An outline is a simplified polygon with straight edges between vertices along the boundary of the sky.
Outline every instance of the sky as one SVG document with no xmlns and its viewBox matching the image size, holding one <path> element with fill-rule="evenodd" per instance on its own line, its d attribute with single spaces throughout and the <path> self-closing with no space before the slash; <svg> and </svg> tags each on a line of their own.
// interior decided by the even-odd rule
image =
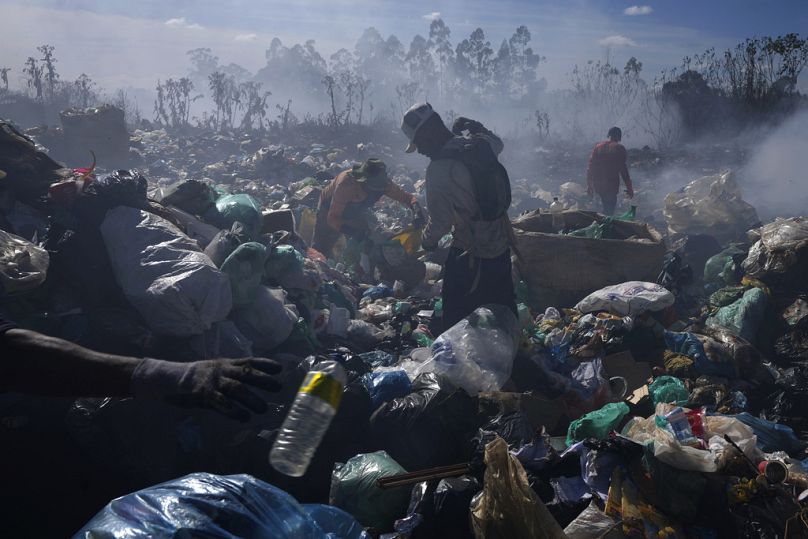
<svg viewBox="0 0 808 539">
<path fill-rule="evenodd" d="M 683 56 L 700 52 L 711 46 L 721 50 L 753 35 L 777 35 L 808 30 L 808 0 L 661 0 L 638 3 L 620 0 L 470 0 L 464 1 L 374 0 L 0 0 L 0 31 L 4 37 L 0 52 L 0 66 L 12 67 L 11 82 L 19 84 L 21 65 L 43 43 L 55 45 L 59 71 L 68 80 L 84 72 L 105 87 L 153 88 L 155 80 L 184 75 L 189 67 L 185 51 L 198 47 L 209 47 L 225 63 L 234 62 L 254 71 L 264 66 L 264 52 L 275 35 L 288 45 L 313 38 L 324 57 L 342 47 L 351 49 L 364 29 L 374 25 L 385 37 L 393 32 L 407 46 L 415 34 L 427 35 L 430 21 L 440 16 L 452 30 L 452 42 L 456 44 L 478 26 L 483 28 L 495 49 L 522 23 L 532 32 L 534 50 L 548 59 L 540 68 L 552 88 L 562 86 L 573 64 L 610 58 L 617 65 L 634 55 L 644 64 L 645 77 L 650 79 L 663 68 L 677 65 Z"/>
</svg>

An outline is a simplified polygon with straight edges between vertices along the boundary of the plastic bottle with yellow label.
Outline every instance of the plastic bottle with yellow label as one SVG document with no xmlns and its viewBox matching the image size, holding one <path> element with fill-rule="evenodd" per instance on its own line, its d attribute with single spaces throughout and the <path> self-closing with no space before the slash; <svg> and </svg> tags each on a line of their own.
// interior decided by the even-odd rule
<svg viewBox="0 0 808 539">
<path fill-rule="evenodd" d="M 270 463 L 278 471 L 288 476 L 297 477 L 304 475 L 314 454 L 330 424 L 339 406 L 347 379 L 344 369 L 337 361 L 327 360 L 316 364 L 307 374 L 283 423 L 269 456 Z"/>
</svg>

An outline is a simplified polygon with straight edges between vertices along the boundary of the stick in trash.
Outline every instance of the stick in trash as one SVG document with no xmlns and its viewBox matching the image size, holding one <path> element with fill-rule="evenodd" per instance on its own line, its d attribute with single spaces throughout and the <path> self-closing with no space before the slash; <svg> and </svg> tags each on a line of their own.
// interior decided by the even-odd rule
<svg viewBox="0 0 808 539">
<path fill-rule="evenodd" d="M 414 472 L 399 474 L 378 479 L 376 484 L 383 489 L 412 485 L 425 481 L 450 477 L 460 476 L 468 472 L 469 468 L 469 463 L 462 463 L 453 465 L 432 468 Z"/>
</svg>

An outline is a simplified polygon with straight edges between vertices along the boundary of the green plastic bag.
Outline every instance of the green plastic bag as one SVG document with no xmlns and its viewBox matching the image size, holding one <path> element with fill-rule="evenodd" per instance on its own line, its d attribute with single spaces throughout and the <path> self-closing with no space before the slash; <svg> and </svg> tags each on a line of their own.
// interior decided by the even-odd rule
<svg viewBox="0 0 808 539">
<path fill-rule="evenodd" d="M 751 288 L 745 292 L 741 298 L 729 305 L 722 307 L 712 316 L 707 319 L 707 327 L 720 326 L 754 344 L 758 330 L 763 321 L 768 303 L 768 297 L 764 291 L 759 288 Z"/>
<path fill-rule="evenodd" d="M 223 228 L 230 228 L 234 222 L 240 222 L 244 225 L 251 238 L 256 238 L 260 233 L 262 226 L 262 220 L 261 205 L 255 198 L 250 195 L 244 194 L 235 194 L 221 197 L 216 202 L 216 206 L 221 216 L 222 222 L 218 224 Z"/>
<path fill-rule="evenodd" d="M 681 380 L 672 376 L 660 376 L 653 381 L 649 386 L 649 392 L 655 408 L 658 403 L 670 403 L 679 406 L 685 405 L 689 399 L 689 393 Z"/>
<path fill-rule="evenodd" d="M 602 223 L 595 221 L 589 226 L 569 232 L 567 235 L 575 237 L 583 237 L 595 239 L 601 239 L 611 231 L 613 218 L 611 217 L 606 217 Z"/>
<path fill-rule="evenodd" d="M 732 243 L 728 248 L 708 259 L 704 268 L 704 281 L 707 283 L 719 283 L 727 285 L 731 285 L 736 283 L 735 274 L 735 265 L 732 256 L 746 254 L 745 250 Z"/>
<path fill-rule="evenodd" d="M 254 242 L 249 242 L 241 245 L 226 258 L 220 269 L 229 276 L 234 306 L 241 306 L 250 304 L 254 299 L 263 279 L 266 256 L 266 249 L 264 245 Z"/>
<path fill-rule="evenodd" d="M 407 472 L 383 450 L 377 452 L 357 455 L 344 464 L 340 463 L 335 464 L 331 484 L 329 503 L 346 511 L 355 517 L 362 525 L 383 530 L 390 530 L 395 520 L 405 515 L 408 506 L 411 488 L 405 487 L 382 489 L 377 486 L 377 479 Z"/>
<path fill-rule="evenodd" d="M 593 411 L 586 414 L 580 418 L 571 422 L 569 426 L 566 442 L 568 446 L 580 441 L 590 438 L 605 439 L 609 434 L 629 412 L 629 408 L 627 404 L 622 402 L 607 404 L 598 410 Z"/>
<path fill-rule="evenodd" d="M 297 272 L 302 272 L 304 263 L 304 258 L 302 254 L 293 247 L 289 245 L 280 245 L 268 250 L 265 266 L 265 275 L 268 280 L 282 283 L 285 277 L 290 276 Z"/>
</svg>

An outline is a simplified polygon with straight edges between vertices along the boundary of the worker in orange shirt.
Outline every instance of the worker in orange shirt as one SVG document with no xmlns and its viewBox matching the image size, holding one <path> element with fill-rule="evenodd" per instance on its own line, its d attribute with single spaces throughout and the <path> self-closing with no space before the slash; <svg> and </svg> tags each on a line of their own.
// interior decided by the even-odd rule
<svg viewBox="0 0 808 539">
<path fill-rule="evenodd" d="M 319 202 L 313 240 L 313 248 L 329 258 L 333 257 L 333 249 L 341 233 L 358 242 L 365 240 L 370 232 L 368 220 L 370 208 L 384 196 L 408 206 L 412 209 L 416 222 L 424 222 L 424 216 L 415 196 L 406 192 L 388 178 L 385 162 L 379 159 L 371 158 L 364 163 L 342 172 L 327 185 L 321 194 Z"/>
</svg>

